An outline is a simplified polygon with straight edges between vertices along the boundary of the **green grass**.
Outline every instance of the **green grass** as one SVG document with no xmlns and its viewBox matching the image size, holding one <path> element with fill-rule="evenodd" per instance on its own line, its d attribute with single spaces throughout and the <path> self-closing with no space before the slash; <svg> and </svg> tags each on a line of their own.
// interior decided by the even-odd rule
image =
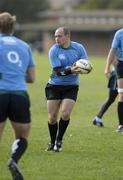
<svg viewBox="0 0 123 180">
<path fill-rule="evenodd" d="M 116 107 L 117 102 L 114 103 L 103 117 L 105 128 L 100 128 L 92 126 L 91 121 L 95 116 L 99 109 L 99 108 L 107 96 L 107 80 L 104 75 L 105 58 L 99 57 L 91 57 L 92 62 L 93 66 L 93 70 L 90 74 L 86 75 L 80 75 L 80 79 L 81 83 L 79 93 L 78 100 L 71 116 L 71 121 L 67 131 L 64 138 L 63 145 L 63 151 L 60 153 L 49 152 L 45 152 L 45 148 L 46 148 L 49 141 L 49 135 L 47 125 L 47 118 L 46 103 L 44 93 L 44 88 L 50 74 L 50 71 L 48 59 L 46 55 L 42 55 L 40 56 L 36 54 L 35 57 L 36 61 L 37 73 L 37 77 L 36 81 L 34 85 L 29 85 L 29 92 L 31 97 L 32 105 L 32 128 L 30 134 L 29 142 L 29 146 L 27 151 L 23 157 L 20 162 L 20 166 L 24 174 L 25 180 L 123 180 L 123 134 L 119 134 L 114 132 L 118 124 L 118 120 L 117 116 Z M 6 163 L 10 155 L 11 149 L 11 145 L 13 141 L 13 133 L 8 120 L 4 133 L 2 141 L 0 145 L 0 180 L 10 180 L 11 178 L 10 174 L 6 166 Z"/>
</svg>

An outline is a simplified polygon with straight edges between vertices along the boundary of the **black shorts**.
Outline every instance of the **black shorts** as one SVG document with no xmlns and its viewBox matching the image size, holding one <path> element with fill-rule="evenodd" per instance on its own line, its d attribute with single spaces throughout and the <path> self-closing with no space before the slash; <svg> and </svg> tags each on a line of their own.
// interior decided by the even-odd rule
<svg viewBox="0 0 123 180">
<path fill-rule="evenodd" d="M 118 62 L 116 66 L 117 78 L 118 79 L 123 78 L 123 62 L 118 60 Z"/>
<path fill-rule="evenodd" d="M 0 90 L 0 122 L 2 122 L 6 120 L 8 118 L 12 121 L 20 123 L 29 123 L 31 121 L 30 114 L 30 102 L 29 97 L 27 93 L 28 92 L 22 91 L 16 91 L 16 94 L 15 91 L 10 93 L 11 92 L 1 92 Z"/>
<path fill-rule="evenodd" d="M 66 86 L 60 85 L 52 85 L 48 83 L 46 86 L 45 91 L 45 93 L 47 100 L 55 100 L 62 99 L 60 100 L 65 99 L 71 99 L 75 101 L 77 100 L 78 90 L 79 88 L 76 84 L 75 86 L 73 85 Z"/>
</svg>

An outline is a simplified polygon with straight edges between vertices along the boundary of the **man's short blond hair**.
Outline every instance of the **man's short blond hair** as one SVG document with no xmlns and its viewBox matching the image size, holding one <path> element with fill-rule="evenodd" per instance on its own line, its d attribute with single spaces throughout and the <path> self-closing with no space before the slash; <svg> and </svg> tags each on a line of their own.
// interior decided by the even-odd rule
<svg viewBox="0 0 123 180">
<path fill-rule="evenodd" d="M 3 33 L 12 33 L 13 31 L 16 20 L 16 16 L 12 16 L 11 14 L 7 12 L 2 12 L 4 13 L 0 13 L 0 32 Z"/>
</svg>

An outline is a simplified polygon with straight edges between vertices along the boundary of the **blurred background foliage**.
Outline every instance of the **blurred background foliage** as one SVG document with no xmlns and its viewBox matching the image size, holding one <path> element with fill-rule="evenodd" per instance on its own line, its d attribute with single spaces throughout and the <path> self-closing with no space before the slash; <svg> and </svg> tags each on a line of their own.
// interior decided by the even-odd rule
<svg viewBox="0 0 123 180">
<path fill-rule="evenodd" d="M 0 0 L 0 12 L 8 11 L 12 14 L 17 16 L 17 19 L 19 23 L 24 22 L 29 22 L 36 21 L 38 20 L 37 16 L 37 12 L 42 11 L 44 11 L 48 9 L 50 4 L 49 4 L 48 0 Z"/>
<path fill-rule="evenodd" d="M 75 7 L 78 9 L 95 9 L 93 10 L 100 9 L 123 9 L 123 1 L 121 0 L 80 0 L 78 5 Z"/>
<path fill-rule="evenodd" d="M 51 10 L 51 4 L 54 2 L 51 0 L 0 0 L 0 12 L 8 11 L 13 14 L 17 14 L 16 15 L 18 18 L 18 22 L 21 23 L 37 21 L 39 20 L 38 16 L 38 12 L 49 10 Z M 83 9 L 89 9 L 93 10 L 98 9 L 123 9 L 123 4 L 122 0 L 84 0 L 78 0 L 75 6 L 71 8 L 80 10 Z M 66 4 L 70 6 L 72 5 L 72 0 L 65 0 L 63 1 L 64 5 L 63 9 L 64 8 Z M 59 3 L 59 1 L 56 1 L 56 3 Z M 73 1 L 74 3 L 74 0 Z"/>
</svg>

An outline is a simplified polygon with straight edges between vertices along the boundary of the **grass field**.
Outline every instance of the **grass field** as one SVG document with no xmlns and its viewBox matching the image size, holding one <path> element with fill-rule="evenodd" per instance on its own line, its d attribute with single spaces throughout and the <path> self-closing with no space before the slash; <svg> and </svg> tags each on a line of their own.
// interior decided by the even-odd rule
<svg viewBox="0 0 123 180">
<path fill-rule="evenodd" d="M 116 108 L 116 102 L 113 104 L 104 116 L 104 123 L 105 127 L 103 128 L 94 127 L 91 123 L 96 114 L 107 95 L 107 81 L 104 74 L 105 59 L 100 57 L 91 57 L 92 63 L 94 68 L 91 74 L 85 75 L 81 75 L 80 78 L 81 84 L 77 103 L 76 104 L 71 117 L 71 121 L 68 129 L 65 135 L 63 143 L 63 151 L 59 153 L 51 152 L 46 152 L 45 149 L 49 140 L 49 135 L 47 125 L 47 118 L 46 103 L 44 93 L 44 88 L 49 76 L 50 72 L 48 59 L 46 55 L 42 55 L 40 56 L 36 54 L 37 79 L 34 85 L 29 85 L 29 92 L 31 97 L 32 105 L 32 128 L 30 134 L 29 142 L 29 146 L 27 151 L 23 157 L 20 162 L 20 166 L 24 175 L 25 180 L 123 180 L 123 134 L 118 133 L 114 132 L 117 127 L 118 123 Z M 10 127 L 9 120 L 4 132 L 2 141 L 0 145 L 0 180 L 11 180 L 10 174 L 6 166 L 6 163 L 9 157 L 11 150 L 11 145 L 13 141 L 13 133 Z"/>
</svg>

